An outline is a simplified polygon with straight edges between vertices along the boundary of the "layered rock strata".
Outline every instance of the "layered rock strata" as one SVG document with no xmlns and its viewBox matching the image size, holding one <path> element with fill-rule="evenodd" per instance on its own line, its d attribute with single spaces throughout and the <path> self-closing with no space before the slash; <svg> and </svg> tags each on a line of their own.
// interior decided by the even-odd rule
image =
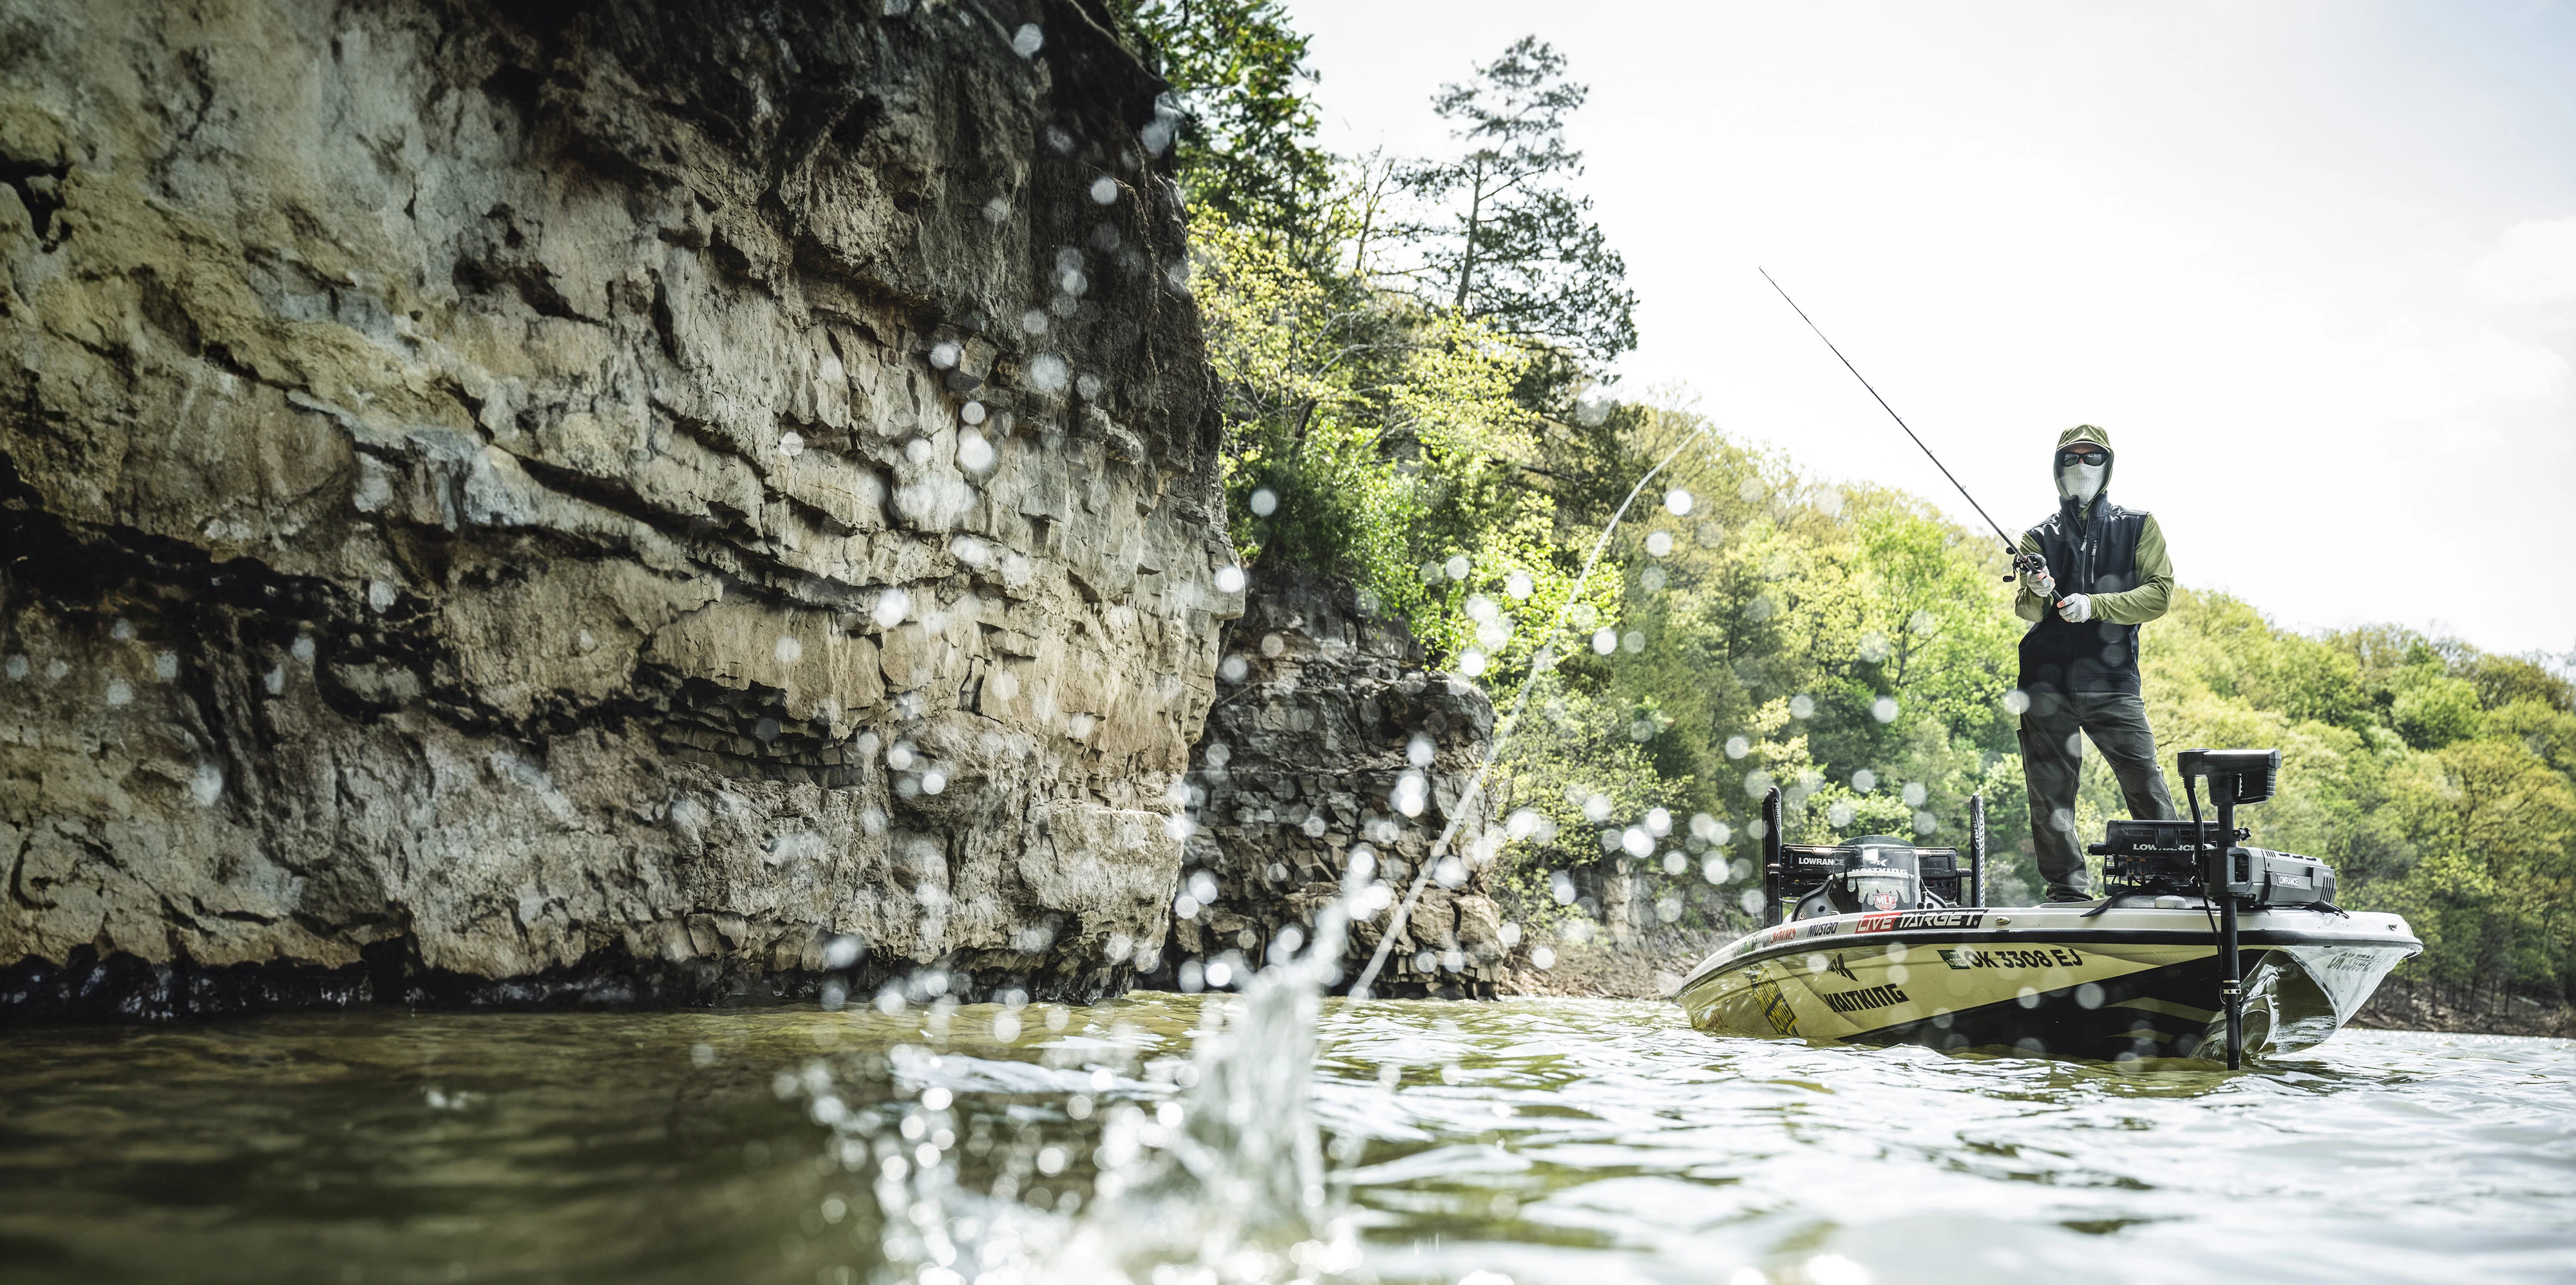
<svg viewBox="0 0 2576 1285">
<path fill-rule="evenodd" d="M 360 998 L 673 998 L 842 969 L 858 987 L 939 965 L 931 987 L 1098 994 L 1129 975 L 1105 943 L 1163 938 L 1180 857 L 1181 773 L 1213 694 L 1219 621 L 1239 613 L 1215 465 L 1218 438 L 1155 82 L 1079 6 L 1060 0 L 739 6 L 712 0 L 543 5 L 319 0 L 7 0 L 0 19 L 0 963 L 13 962 L 0 1011 L 165 1012 Z"/>
<path fill-rule="evenodd" d="M 1374 911 L 1353 925 L 1344 983 L 1355 978 L 1394 920 L 1391 905 L 1411 887 L 1452 816 L 1460 823 L 1449 851 L 1401 929 L 1372 993 L 1397 996 L 1491 997 L 1504 976 L 1506 950 L 1487 880 L 1503 837 L 1489 796 L 1461 806 L 1496 721 L 1488 695 L 1462 678 L 1425 669 L 1422 650 L 1402 624 L 1361 610 L 1350 587 L 1299 572 L 1257 572 L 1243 616 L 1227 625 L 1219 695 L 1190 764 L 1191 834 L 1172 936 L 1147 954 L 1159 980 L 1221 962 L 1238 979 L 1282 945 L 1310 939 L 1318 909 L 1339 894 L 1358 860 L 1362 883 L 1376 883 Z"/>
</svg>

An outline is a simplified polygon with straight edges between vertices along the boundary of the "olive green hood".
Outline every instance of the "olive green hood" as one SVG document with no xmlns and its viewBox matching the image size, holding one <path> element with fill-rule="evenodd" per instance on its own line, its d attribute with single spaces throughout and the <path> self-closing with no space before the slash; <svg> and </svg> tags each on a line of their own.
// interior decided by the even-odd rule
<svg viewBox="0 0 2576 1285">
<path fill-rule="evenodd" d="M 2104 468 L 2101 486 L 2094 496 L 2094 502 L 2099 502 L 2109 491 L 2117 461 L 2117 452 L 2110 442 L 2107 432 L 2097 426 L 2083 424 L 2063 431 L 2050 451 L 2049 466 L 2052 488 L 2056 488 L 2058 471 L 2056 461 L 2057 453 L 2076 443 L 2087 443 L 2098 446 L 2111 456 Z M 2070 497 L 2061 501 L 2073 507 L 2074 503 Z"/>
</svg>

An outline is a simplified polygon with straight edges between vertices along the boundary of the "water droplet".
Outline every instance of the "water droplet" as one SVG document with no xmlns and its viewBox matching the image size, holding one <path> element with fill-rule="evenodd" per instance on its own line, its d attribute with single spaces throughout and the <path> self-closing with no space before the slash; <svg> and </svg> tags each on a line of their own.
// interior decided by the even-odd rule
<svg viewBox="0 0 2576 1285">
<path fill-rule="evenodd" d="M 792 430 L 784 433 L 779 437 L 777 445 L 779 452 L 790 459 L 800 456 L 805 448 L 805 442 L 800 433 Z"/>
<path fill-rule="evenodd" d="M 1052 394 L 1063 391 L 1069 384 L 1071 377 L 1070 368 L 1062 358 L 1052 353 L 1041 353 L 1031 361 L 1027 369 L 1027 375 L 1030 385 L 1039 392 Z"/>
<path fill-rule="evenodd" d="M 882 629 L 891 629 L 902 623 L 910 611 L 910 601 L 907 592 L 900 588 L 888 588 L 879 598 L 871 614 L 873 620 Z"/>
<path fill-rule="evenodd" d="M 1881 723 L 1891 723 L 1899 714 L 1899 704 L 1893 696 L 1881 696 L 1872 704 L 1871 712 L 1874 719 Z"/>
<path fill-rule="evenodd" d="M 1470 560 L 1465 555 L 1453 555 L 1441 567 L 1451 581 L 1464 581 L 1469 575 L 1471 568 Z"/>
<path fill-rule="evenodd" d="M 935 368 L 945 370 L 955 368 L 962 359 L 963 353 L 961 346 L 953 341 L 941 341 L 933 345 L 928 355 L 930 364 Z"/>
<path fill-rule="evenodd" d="M 4 672 L 10 681 L 23 681 L 30 673 L 30 662 L 24 654 L 12 654 L 0 666 L 0 672 Z"/>
<path fill-rule="evenodd" d="M 1044 334 L 1050 325 L 1046 311 L 1041 308 L 1030 308 L 1021 315 L 1020 324 L 1024 333 L 1034 336 Z"/>
<path fill-rule="evenodd" d="M 154 661 L 154 676 L 161 681 L 170 681 L 176 678 L 179 670 L 179 659 L 173 651 L 162 651 L 155 654 Z M 21 672 L 11 677 L 23 676 L 23 657 L 13 657 L 12 661 L 18 665 Z"/>
<path fill-rule="evenodd" d="M 1510 573 L 1505 579 L 1504 591 L 1510 597 L 1516 600 L 1524 600 L 1530 597 L 1535 587 L 1533 578 L 1526 571 L 1515 571 Z"/>
<path fill-rule="evenodd" d="M 105 702 L 112 707 L 122 707 L 130 704 L 133 698 L 133 690 L 131 684 L 122 677 L 110 680 L 105 693 Z"/>
<path fill-rule="evenodd" d="M 1801 693 L 1792 697 L 1789 703 L 1789 710 L 1793 718 L 1802 719 L 1812 717 L 1815 711 L 1815 702 L 1810 694 Z"/>
<path fill-rule="evenodd" d="M 1035 23 L 1024 23 L 1015 31 L 1011 41 L 1013 52 L 1024 58 L 1031 58 L 1044 46 L 1043 30 Z"/>
<path fill-rule="evenodd" d="M 1606 656 L 1615 652 L 1619 644 L 1618 636 L 1615 630 L 1605 627 L 1594 632 L 1590 641 L 1591 648 L 1596 654 Z"/>
<path fill-rule="evenodd" d="M 1876 774 L 1869 769 L 1863 768 L 1854 772 L 1851 777 L 1851 785 L 1855 791 L 1866 794 L 1875 790 L 1877 783 Z M 1920 803 L 1919 798 L 1908 798 L 1908 803 Z"/>
<path fill-rule="evenodd" d="M 1695 505 L 1695 499 L 1688 490 L 1675 488 L 1668 491 L 1664 499 L 1664 504 L 1667 511 L 1675 516 L 1687 516 Z"/>
<path fill-rule="evenodd" d="M 996 450 L 981 433 L 969 430 L 959 434 L 956 452 L 958 466 L 969 473 L 980 475 L 990 470 L 996 461 Z"/>
<path fill-rule="evenodd" d="M 1094 180 L 1089 188 L 1089 196 L 1097 204 L 1108 206 L 1118 200 L 1119 186 L 1115 179 L 1105 174 Z"/>
<path fill-rule="evenodd" d="M 135 629 L 129 620 L 119 619 L 114 622 L 110 632 L 113 639 L 120 642 L 132 641 L 135 636 Z"/>
<path fill-rule="evenodd" d="M 773 648 L 775 659 L 782 664 L 795 664 L 801 659 L 802 649 L 801 642 L 792 636 L 781 636 L 776 641 Z"/>
<path fill-rule="evenodd" d="M 1255 490 L 1249 498 L 1248 507 L 1255 516 L 1266 517 L 1275 512 L 1278 504 L 1277 494 L 1268 488 L 1264 487 Z"/>
<path fill-rule="evenodd" d="M 1077 378 L 1075 385 L 1076 393 L 1085 400 L 1097 400 L 1105 385 L 1100 377 L 1094 374 L 1086 373 Z"/>
</svg>

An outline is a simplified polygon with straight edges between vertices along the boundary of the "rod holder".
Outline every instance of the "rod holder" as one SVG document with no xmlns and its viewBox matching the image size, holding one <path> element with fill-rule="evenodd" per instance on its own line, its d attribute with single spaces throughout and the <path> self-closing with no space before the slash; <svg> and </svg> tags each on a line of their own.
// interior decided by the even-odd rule
<svg viewBox="0 0 2576 1285">
<path fill-rule="evenodd" d="M 1762 838 L 1764 907 L 1763 922 L 1765 927 L 1779 924 L 1782 920 L 1781 896 L 1782 858 L 1782 792 L 1774 785 L 1765 795 L 1762 806 L 1763 834 Z"/>
<path fill-rule="evenodd" d="M 1965 905 L 1976 907 L 1985 906 L 1984 876 L 1988 841 L 1986 810 L 1981 794 L 1971 795 L 1969 803 L 1970 837 L 1967 882 L 1963 899 Z"/>
</svg>

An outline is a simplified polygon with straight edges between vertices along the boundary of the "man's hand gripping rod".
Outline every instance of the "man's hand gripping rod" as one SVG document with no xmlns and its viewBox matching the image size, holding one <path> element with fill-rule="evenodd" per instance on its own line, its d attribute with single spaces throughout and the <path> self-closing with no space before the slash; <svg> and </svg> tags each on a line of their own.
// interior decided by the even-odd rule
<svg viewBox="0 0 2576 1285">
<path fill-rule="evenodd" d="M 1821 330 L 1765 270 L 1756 268 L 1810 327 L 1881 406 L 1898 424 L 1998 535 L 2015 571 L 2003 577 L 2009 581 L 2017 574 L 2039 574 L 2045 572 L 2045 562 L 2038 555 L 2021 552 L 2016 541 L 1983 509 L 1893 409 L 1884 400 Z"/>
</svg>

